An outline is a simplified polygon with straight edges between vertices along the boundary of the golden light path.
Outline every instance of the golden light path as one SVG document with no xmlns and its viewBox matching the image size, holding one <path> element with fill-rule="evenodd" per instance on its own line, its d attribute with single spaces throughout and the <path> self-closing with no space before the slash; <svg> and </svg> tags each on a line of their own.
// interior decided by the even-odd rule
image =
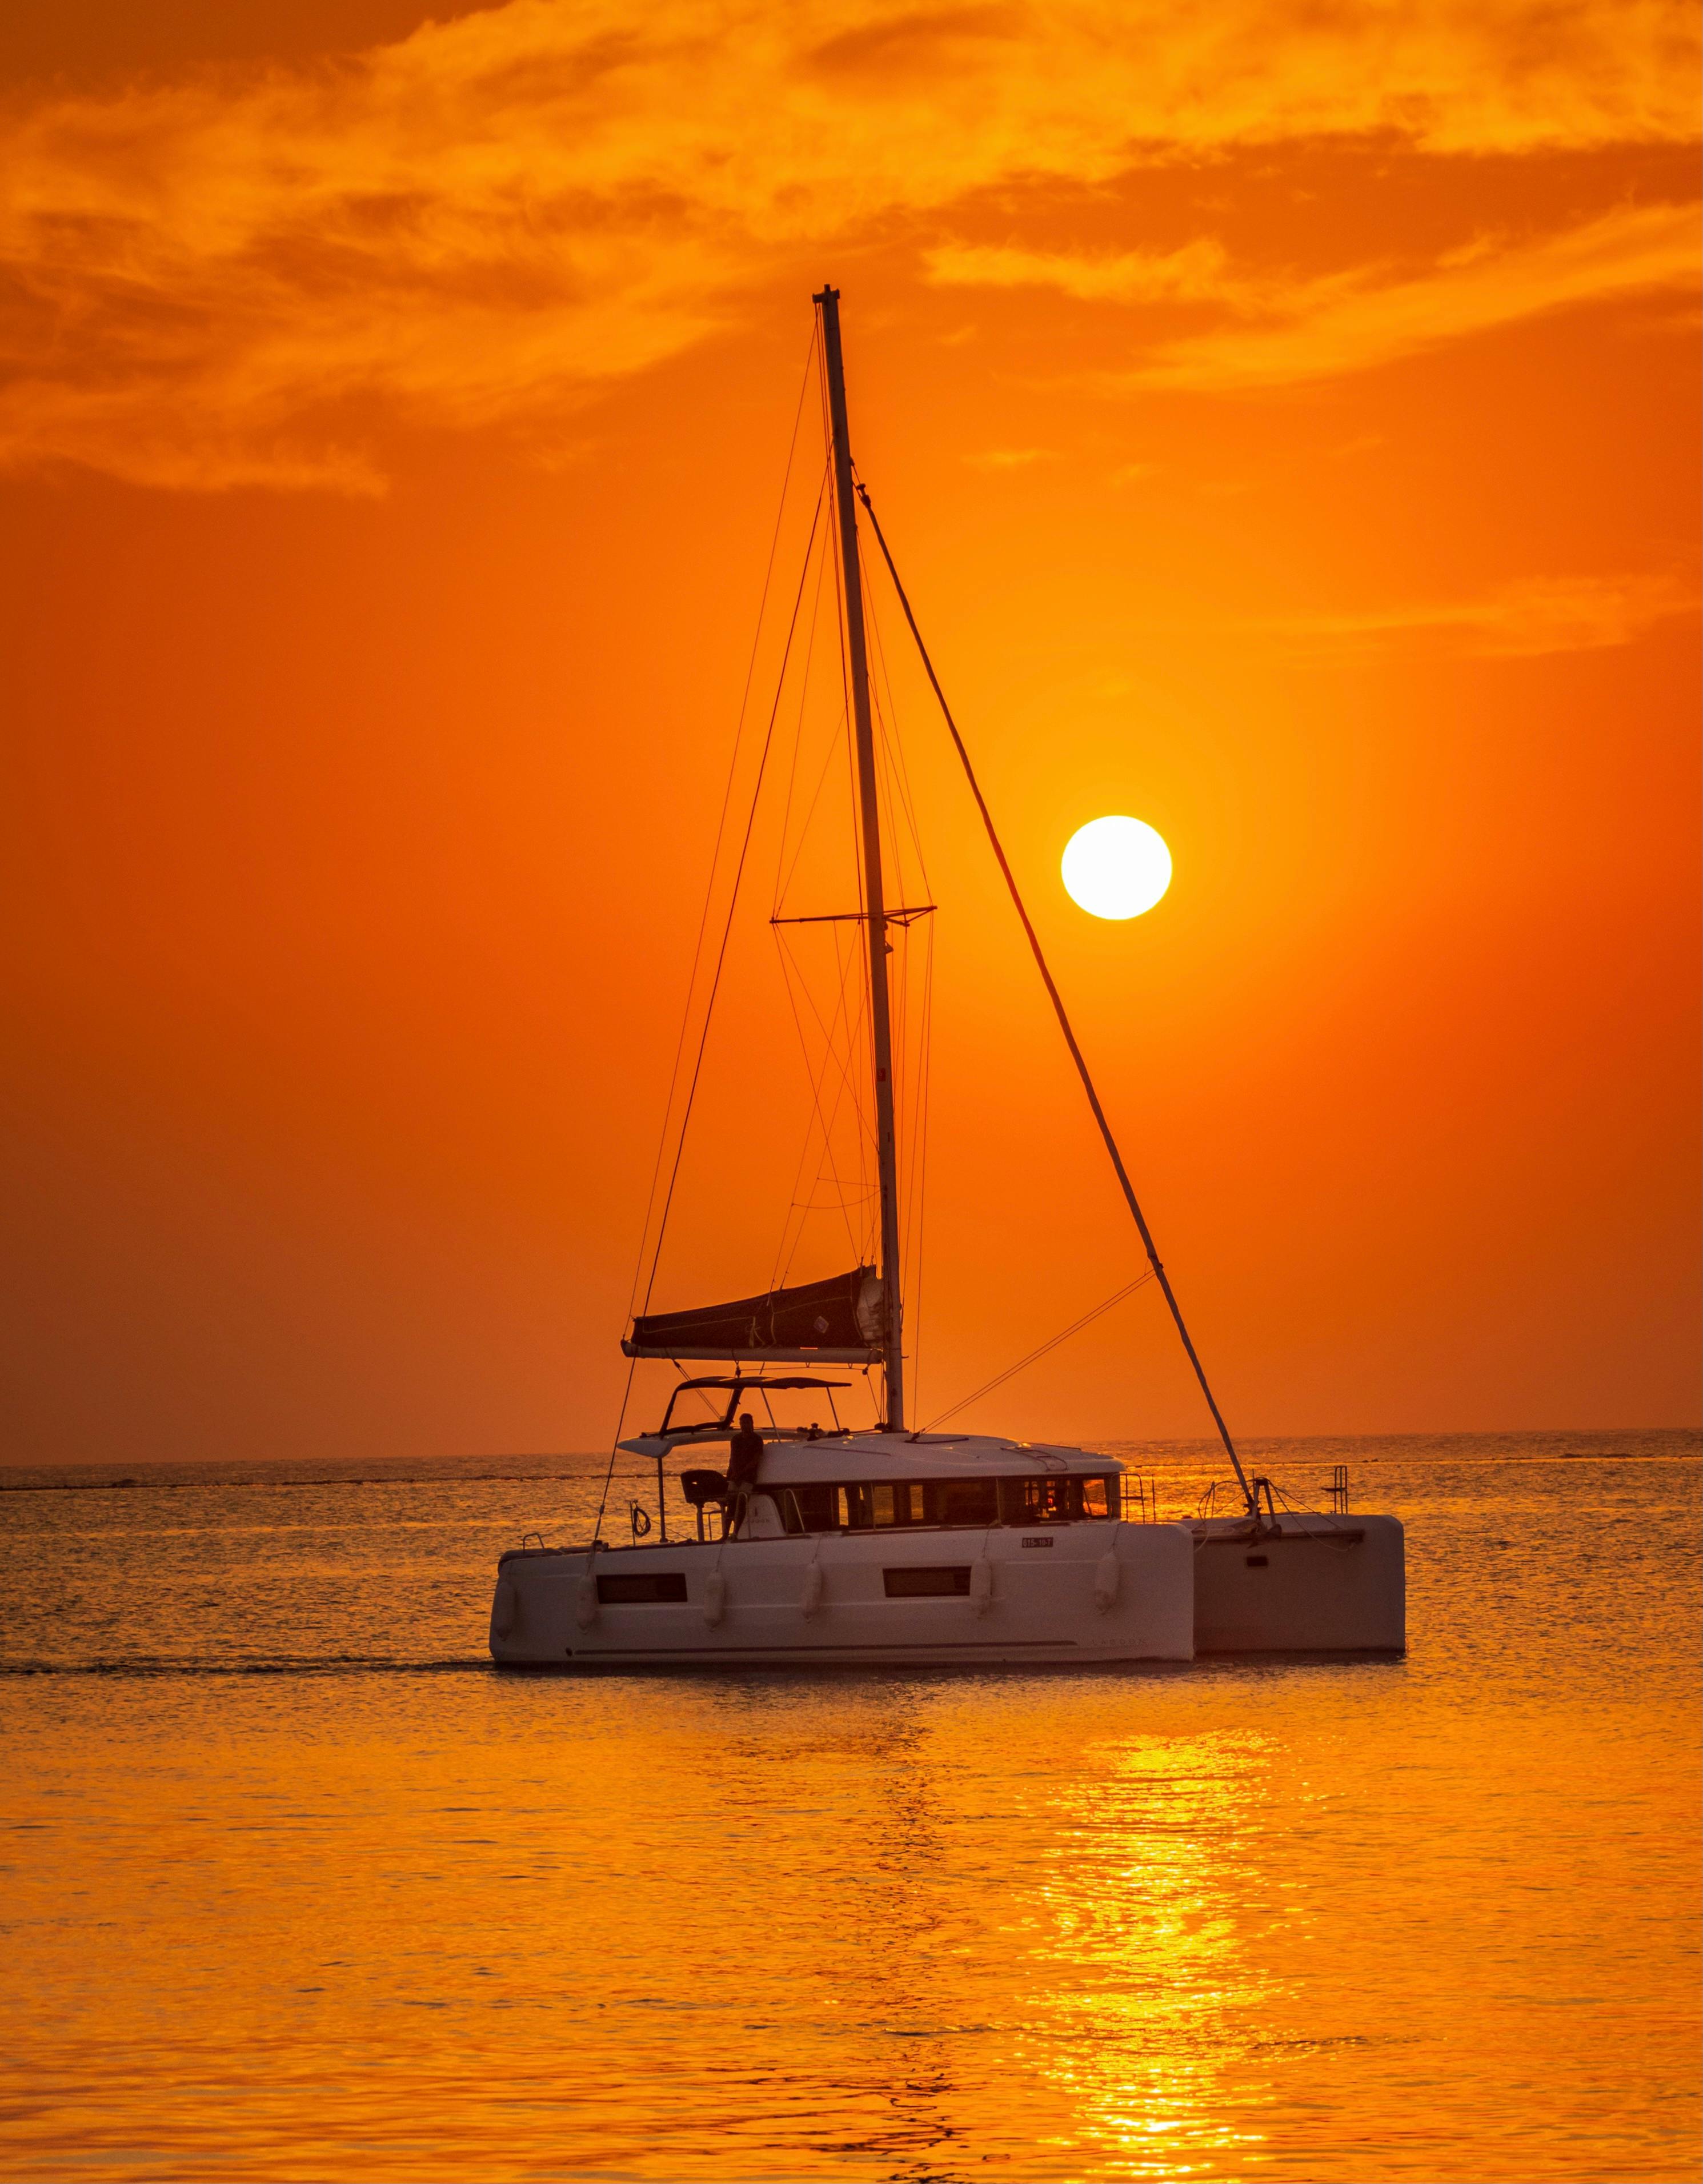
<svg viewBox="0 0 1703 2184">
<path fill-rule="evenodd" d="M 1168 847 L 1158 832 L 1142 820 L 1113 814 L 1088 822 L 1074 833 L 1063 852 L 1061 872 L 1064 886 L 1074 902 L 1094 916 L 1108 920 L 1126 920 L 1147 911 L 1162 898 L 1172 882 L 1172 861 Z"/>
</svg>

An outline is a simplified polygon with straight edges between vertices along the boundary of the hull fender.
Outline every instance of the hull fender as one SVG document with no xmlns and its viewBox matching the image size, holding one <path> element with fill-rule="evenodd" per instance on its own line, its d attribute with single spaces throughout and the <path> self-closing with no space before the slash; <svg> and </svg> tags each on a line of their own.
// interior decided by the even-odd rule
<svg viewBox="0 0 1703 2184">
<path fill-rule="evenodd" d="M 1115 1551 L 1109 1551 L 1098 1561 L 1094 1585 L 1094 1596 L 1096 1607 L 1103 1613 L 1110 1610 L 1118 1596 L 1121 1577 L 1121 1566 Z"/>
</svg>

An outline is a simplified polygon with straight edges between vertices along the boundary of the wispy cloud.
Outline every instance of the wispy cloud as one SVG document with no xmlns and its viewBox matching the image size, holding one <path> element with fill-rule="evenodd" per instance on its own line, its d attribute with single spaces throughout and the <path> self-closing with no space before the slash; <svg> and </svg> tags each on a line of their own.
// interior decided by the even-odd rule
<svg viewBox="0 0 1703 2184">
<path fill-rule="evenodd" d="M 924 256 L 929 278 L 940 284 L 1000 287 L 1048 287 L 1084 301 L 1130 304 L 1207 301 L 1237 304 L 1251 303 L 1257 292 L 1246 277 L 1233 275 L 1226 250 L 1216 239 L 1202 237 L 1170 253 L 1129 252 L 1088 254 L 983 245 L 948 244 L 933 247 Z"/>
<path fill-rule="evenodd" d="M 1659 291 L 1695 292 L 1700 270 L 1698 208 L 1666 204 L 1623 209 L 1540 240 L 1501 248 L 1487 243 L 1408 279 L 1380 278 L 1375 271 L 1300 284 L 1287 293 L 1272 293 L 1261 307 L 1267 322 L 1215 330 L 1160 344 L 1131 376 L 1135 383 L 1216 391 L 1289 383 L 1363 370 L 1567 308 Z"/>
<path fill-rule="evenodd" d="M 1047 448 L 995 448 L 965 455 L 964 461 L 971 467 L 993 472 L 1005 471 L 1027 467 L 1049 459 L 1053 452 Z"/>
<path fill-rule="evenodd" d="M 1539 239 L 1507 245 L 1486 237 L 1417 274 L 1394 275 L 1385 267 L 1352 267 L 1321 278 L 1288 280 L 1234 265 L 1216 240 L 1203 237 L 1169 254 L 1078 254 L 980 246 L 938 246 L 927 258 L 931 278 L 951 285 L 1047 287 L 1085 301 L 1125 304 L 1192 304 L 1214 306 L 1230 323 L 1155 343 L 1124 377 L 1128 384 L 1220 391 L 1288 383 L 1351 372 L 1560 309 L 1656 290 L 1696 291 L 1703 249 L 1695 205 L 1628 206 Z"/>
<path fill-rule="evenodd" d="M 1695 127 L 1684 54 L 1690 15 L 1672 0 L 1418 0 L 1394 12 L 1238 0 L 1183 18 L 1160 0 L 1029 0 L 927 8 L 865 0 L 511 0 L 351 59 L 309 70 L 229 70 L 96 99 L 54 98 L 13 117 L 0 175 L 0 461 L 80 460 L 147 482 L 212 488 L 248 480 L 369 490 L 379 482 L 360 425 L 363 405 L 428 425 L 543 426 L 559 441 L 563 416 L 598 383 L 678 352 L 737 311 L 748 288 L 799 254 L 998 187 L 1104 181 L 1141 163 L 1332 134 L 1386 131 L 1429 151 L 1507 151 L 1686 137 Z M 1077 271 L 1084 292 L 1222 296 L 1229 273 L 1211 244 Z M 1227 384 L 1238 369 L 1226 353 L 1178 343 L 1151 368 Z M 1314 336 L 1349 353 L 1396 337 L 1318 310 Z"/>
<path fill-rule="evenodd" d="M 1697 586 L 1671 573 L 1543 577 L 1514 583 L 1480 598 L 1315 612 L 1263 621 L 1255 626 L 1266 632 L 1318 644 L 1370 644 L 1413 638 L 1442 638 L 1484 655 L 1522 656 L 1617 647 L 1633 642 L 1664 621 L 1699 612 Z"/>
</svg>

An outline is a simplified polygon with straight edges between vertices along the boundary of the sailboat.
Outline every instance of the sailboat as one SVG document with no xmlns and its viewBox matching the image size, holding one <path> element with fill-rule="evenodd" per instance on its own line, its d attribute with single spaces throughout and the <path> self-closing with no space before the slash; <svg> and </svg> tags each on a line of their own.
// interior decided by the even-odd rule
<svg viewBox="0 0 1703 2184">
<path fill-rule="evenodd" d="M 658 1428 L 615 1442 L 656 1467 L 656 1522 L 633 1505 L 630 1540 L 605 1538 L 602 1509 L 589 1541 L 523 1545 L 501 1556 L 490 1619 L 490 1651 L 497 1663 L 522 1668 L 1049 1666 L 1188 1661 L 1202 1652 L 1387 1653 L 1405 1646 L 1403 1527 L 1390 1515 L 1350 1516 L 1344 1482 L 1326 1511 L 1283 1507 L 1272 1480 L 1248 1475 L 1203 1368 L 926 648 L 850 447 L 838 292 L 827 286 L 814 298 L 829 447 L 824 493 L 831 493 L 855 781 L 862 948 L 878 1214 L 876 1260 L 824 1280 L 787 1284 L 706 1306 L 635 1313 L 621 1346 L 632 1366 L 665 1361 L 678 1376 Z M 884 861 L 859 507 L 892 580 L 1145 1253 L 1234 1474 L 1237 1508 L 1166 1523 L 1117 1459 L 1075 1446 L 914 1428 L 908 1418 L 890 937 L 912 911 L 890 902 Z M 878 1391 L 879 1416 L 867 1429 L 841 1422 L 835 1369 L 861 1368 Z M 675 1536 L 668 1529 L 671 1476 L 677 1494 Z M 787 1400 L 809 1422 L 779 1424 Z"/>
</svg>

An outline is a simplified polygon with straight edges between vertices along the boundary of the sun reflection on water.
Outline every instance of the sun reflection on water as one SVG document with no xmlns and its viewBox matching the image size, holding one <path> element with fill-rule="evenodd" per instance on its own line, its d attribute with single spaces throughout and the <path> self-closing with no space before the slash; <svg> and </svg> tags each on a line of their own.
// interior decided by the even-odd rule
<svg viewBox="0 0 1703 2184">
<path fill-rule="evenodd" d="M 1258 2148 L 1262 2135 L 1248 2126 L 1249 2030 L 1275 2006 L 1274 1981 L 1244 1949 L 1238 1902 L 1259 1886 L 1260 1838 L 1255 1817 L 1265 1791 L 1266 1740 L 1255 1730 L 1226 1730 L 1194 1736 L 1134 1736 L 1087 1747 L 1082 1775 L 1060 1786 L 1054 1802 L 1055 1830 L 1038 1892 L 1052 1928 L 1033 1951 L 1034 1967 L 1054 1974 L 1033 1990 L 1032 2006 L 1048 2029 L 1033 2044 L 1038 2065 L 1063 2095 L 1074 2117 L 1073 2144 L 1094 2153 L 1099 2172 L 1142 2178 L 1222 2174 L 1225 2157 Z M 1236 2102 L 1225 2101 L 1226 2080 L 1235 2070 L 1241 2081 Z"/>
</svg>

